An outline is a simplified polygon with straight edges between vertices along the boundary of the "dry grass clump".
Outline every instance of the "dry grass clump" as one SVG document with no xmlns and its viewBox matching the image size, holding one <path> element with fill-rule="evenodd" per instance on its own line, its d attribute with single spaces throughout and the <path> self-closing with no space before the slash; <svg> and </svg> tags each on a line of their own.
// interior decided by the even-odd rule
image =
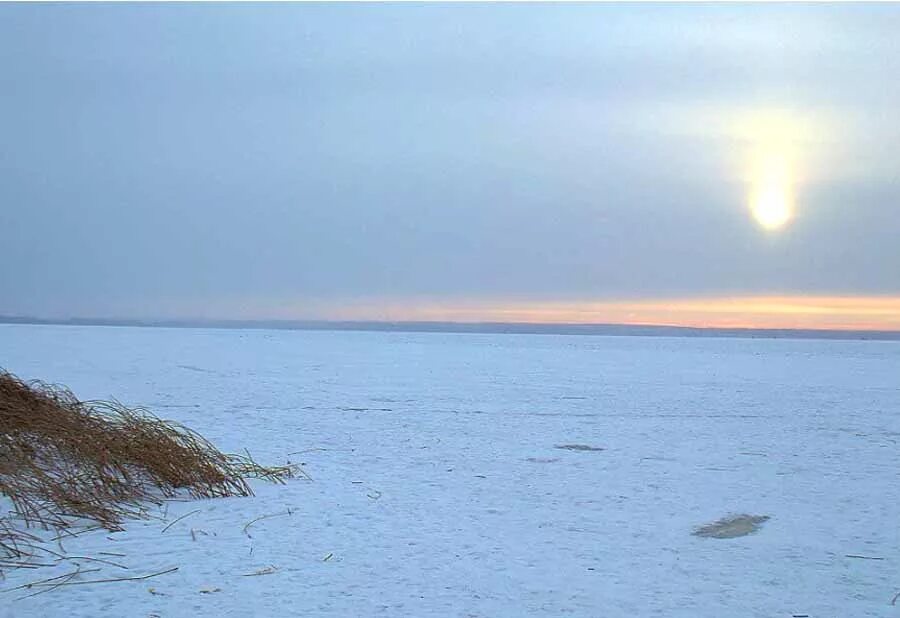
<svg viewBox="0 0 900 618">
<path fill-rule="evenodd" d="M 125 518 L 144 516 L 146 502 L 156 503 L 183 492 L 193 497 L 251 496 L 252 492 L 246 481 L 250 476 L 279 481 L 293 474 L 290 467 L 263 468 L 248 456 L 224 455 L 200 435 L 183 426 L 157 418 L 146 410 L 127 407 L 115 401 L 79 401 L 69 389 L 36 381 L 26 382 L 0 369 L 0 492 L 11 499 L 15 511 L 0 518 L 0 552 L 8 558 L 29 555 L 36 538 L 18 526 L 64 529 L 80 519 L 92 520 L 106 529 L 117 530 Z"/>
</svg>

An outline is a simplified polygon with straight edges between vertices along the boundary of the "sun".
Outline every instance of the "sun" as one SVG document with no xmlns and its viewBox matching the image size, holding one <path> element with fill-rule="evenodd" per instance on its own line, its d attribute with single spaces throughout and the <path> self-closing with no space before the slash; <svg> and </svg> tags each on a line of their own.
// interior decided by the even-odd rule
<svg viewBox="0 0 900 618">
<path fill-rule="evenodd" d="M 768 230 L 777 230 L 782 228 L 793 218 L 793 182 L 790 164 L 787 157 L 777 153 L 770 153 L 762 158 L 754 176 L 750 199 L 751 212 L 759 225 Z"/>
<path fill-rule="evenodd" d="M 765 110 L 744 116 L 735 124 L 734 134 L 744 145 L 746 149 L 742 159 L 742 175 L 747 185 L 747 203 L 750 213 L 757 224 L 767 232 L 782 230 L 795 219 L 795 194 L 805 175 L 806 166 L 801 165 L 806 159 L 806 145 L 817 135 L 821 133 L 816 131 L 817 125 L 803 116 L 776 110 Z"/>
</svg>

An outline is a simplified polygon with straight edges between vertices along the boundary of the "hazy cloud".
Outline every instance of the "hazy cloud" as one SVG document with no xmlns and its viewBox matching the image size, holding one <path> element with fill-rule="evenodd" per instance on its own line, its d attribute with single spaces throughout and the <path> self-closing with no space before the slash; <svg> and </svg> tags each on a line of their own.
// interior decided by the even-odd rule
<svg viewBox="0 0 900 618">
<path fill-rule="evenodd" d="M 542 300 L 684 297 L 715 294 L 900 294 L 900 191 L 896 171 L 900 116 L 900 7 L 889 5 L 401 5 L 236 4 L 8 5 L 0 6 L 0 290 L 0 314 L 156 316 L 186 314 L 282 314 L 285 304 L 302 309 L 363 300 L 516 298 Z M 740 128 L 746 119 L 769 113 L 809 129 L 796 137 L 806 175 L 796 189 L 797 215 L 790 227 L 773 234 L 756 227 L 747 209 L 748 189 L 741 173 L 750 137 Z"/>
</svg>

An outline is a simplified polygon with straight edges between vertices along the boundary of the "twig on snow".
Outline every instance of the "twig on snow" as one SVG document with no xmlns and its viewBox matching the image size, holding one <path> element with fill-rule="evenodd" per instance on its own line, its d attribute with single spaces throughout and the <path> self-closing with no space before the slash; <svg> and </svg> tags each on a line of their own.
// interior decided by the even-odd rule
<svg viewBox="0 0 900 618">
<path fill-rule="evenodd" d="M 84 560 L 101 563 L 113 566 L 127 570 L 130 568 L 126 566 L 112 561 L 103 559 L 86 556 L 66 556 L 66 557 L 58 559 L 58 561 L 67 560 Z"/>
<path fill-rule="evenodd" d="M 68 581 L 58 584 L 58 586 L 67 585 L 77 585 L 115 582 L 124 581 L 131 581 L 144 580 L 170 573 L 178 570 L 180 567 L 174 567 L 172 568 L 158 572 L 140 576 L 115 578 L 72 582 Z M 44 584 L 32 584 L 35 585 L 46 585 Z M 80 571 L 83 573 L 88 571 Z"/>
<path fill-rule="evenodd" d="M 96 572 L 102 570 L 98 568 L 96 569 L 82 570 L 79 566 L 75 571 L 63 574 L 58 576 L 24 584 L 2 591 L 5 592 L 11 592 L 17 590 L 30 588 L 35 586 L 46 585 L 50 582 L 54 582 L 61 579 L 73 577 L 81 573 Z M 20 597 L 24 599 L 28 597 Z"/>
<path fill-rule="evenodd" d="M 293 515 L 289 508 L 286 512 L 281 513 L 277 513 L 265 515 L 258 517 L 246 523 L 243 528 L 243 532 L 249 537 L 247 538 L 252 538 L 247 529 L 253 524 L 260 521 L 265 519 L 272 518 L 280 516 Z"/>
<path fill-rule="evenodd" d="M 177 518 L 171 522 L 162 529 L 161 533 L 165 533 L 170 527 L 189 516 L 194 514 L 200 512 L 200 509 L 196 509 L 181 516 Z"/>
</svg>

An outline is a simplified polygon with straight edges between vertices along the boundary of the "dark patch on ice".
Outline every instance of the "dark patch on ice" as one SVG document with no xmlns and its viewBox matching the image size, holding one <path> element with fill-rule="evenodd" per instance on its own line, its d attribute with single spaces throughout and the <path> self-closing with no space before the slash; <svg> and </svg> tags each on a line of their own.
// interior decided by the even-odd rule
<svg viewBox="0 0 900 618">
<path fill-rule="evenodd" d="M 430 412 L 440 414 L 467 415 L 481 415 L 487 413 L 482 410 L 469 410 L 447 409 L 441 409 L 435 408 L 427 410 Z"/>
<path fill-rule="evenodd" d="M 339 409 L 343 411 L 361 412 L 372 411 L 385 411 L 383 412 L 394 411 L 390 408 L 379 408 L 357 407 L 340 407 Z"/>
<path fill-rule="evenodd" d="M 559 398 L 562 400 L 585 400 L 588 398 L 584 396 L 563 396 Z"/>
<path fill-rule="evenodd" d="M 557 445 L 553 448 L 572 451 L 587 452 L 597 452 L 605 450 L 604 448 L 600 447 L 596 447 L 588 445 L 582 444 L 565 444 L 561 445 Z"/>
<path fill-rule="evenodd" d="M 196 372 L 207 373 L 215 373 L 214 371 L 191 365 L 178 365 L 178 367 L 187 370 Z"/>
<path fill-rule="evenodd" d="M 525 460 L 532 463 L 551 463 L 558 462 L 560 458 L 547 458 L 533 457 L 529 457 Z"/>
<path fill-rule="evenodd" d="M 700 537 L 722 539 L 727 539 L 745 536 L 756 533 L 760 528 L 762 524 L 770 519 L 770 516 L 764 515 L 758 515 L 739 514 L 724 517 L 714 522 L 699 527 L 694 530 L 693 534 Z"/>
</svg>

